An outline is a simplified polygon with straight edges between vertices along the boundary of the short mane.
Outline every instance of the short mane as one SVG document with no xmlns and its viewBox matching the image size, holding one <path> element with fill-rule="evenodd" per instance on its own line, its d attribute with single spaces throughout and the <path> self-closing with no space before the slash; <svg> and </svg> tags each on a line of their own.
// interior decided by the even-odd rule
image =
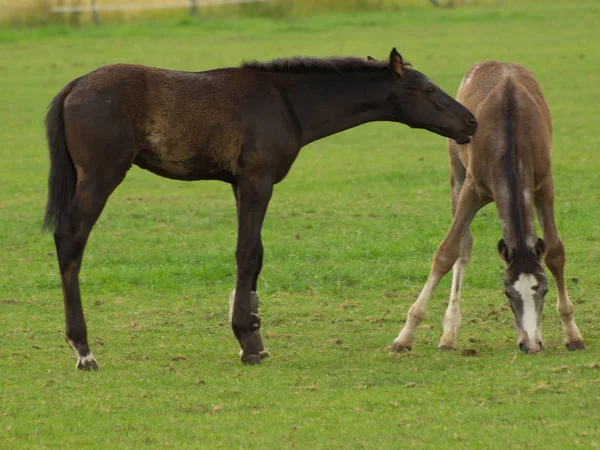
<svg viewBox="0 0 600 450">
<path fill-rule="evenodd" d="M 285 58 L 275 59 L 267 62 L 249 61 L 242 62 L 242 67 L 266 72 L 285 73 L 333 73 L 356 72 L 373 72 L 391 69 L 388 63 L 372 60 L 368 60 L 355 57 L 337 58 L 329 58 L 295 57 L 293 58 Z"/>
</svg>

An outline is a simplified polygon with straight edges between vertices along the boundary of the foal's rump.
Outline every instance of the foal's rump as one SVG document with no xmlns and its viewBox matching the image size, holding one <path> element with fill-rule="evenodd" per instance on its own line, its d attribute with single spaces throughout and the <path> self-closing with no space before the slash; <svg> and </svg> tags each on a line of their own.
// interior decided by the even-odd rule
<svg viewBox="0 0 600 450">
<path fill-rule="evenodd" d="M 138 66 L 120 65 L 104 66 L 80 78 L 66 98 L 64 104 L 64 121 L 69 153 L 76 167 L 82 170 L 91 170 L 91 166 L 104 167 L 111 167 L 131 164 L 136 155 L 145 144 L 144 126 L 148 119 L 149 98 L 148 79 L 145 73 Z"/>
<path fill-rule="evenodd" d="M 457 147 L 464 166 L 469 167 L 469 158 L 474 158 L 476 163 L 472 167 L 486 168 L 492 171 L 498 169 L 491 162 L 499 162 L 509 147 L 521 164 L 519 168 L 520 172 L 531 170 L 531 182 L 536 186 L 542 183 L 550 173 L 551 123 L 550 114 L 539 84 L 530 70 L 521 65 L 494 61 L 482 61 L 473 65 L 462 81 L 456 98 L 474 113 L 480 125 L 470 145 Z M 537 159 L 535 165 L 531 158 Z"/>
</svg>

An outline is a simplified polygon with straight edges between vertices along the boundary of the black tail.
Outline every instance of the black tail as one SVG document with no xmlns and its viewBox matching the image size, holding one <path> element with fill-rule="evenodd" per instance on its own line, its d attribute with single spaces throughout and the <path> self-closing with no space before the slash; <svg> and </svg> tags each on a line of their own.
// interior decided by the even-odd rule
<svg viewBox="0 0 600 450">
<path fill-rule="evenodd" d="M 50 104 L 46 119 L 47 138 L 50 156 L 50 169 L 48 183 L 48 198 L 44 221 L 42 228 L 51 231 L 57 229 L 68 213 L 72 203 L 77 180 L 75 168 L 68 151 L 66 140 L 63 113 L 64 100 L 78 80 L 77 78 L 63 88 L 55 97 Z"/>
</svg>

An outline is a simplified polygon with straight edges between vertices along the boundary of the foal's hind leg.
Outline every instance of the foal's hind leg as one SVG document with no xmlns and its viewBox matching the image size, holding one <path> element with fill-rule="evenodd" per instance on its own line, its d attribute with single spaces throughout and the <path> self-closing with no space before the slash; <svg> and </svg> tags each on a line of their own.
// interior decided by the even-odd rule
<svg viewBox="0 0 600 450">
<path fill-rule="evenodd" d="M 257 268 L 254 275 L 250 294 L 251 296 L 250 300 L 251 304 L 251 313 L 260 317 L 259 299 L 257 291 L 257 284 L 261 269 L 262 269 L 263 257 L 263 248 L 262 241 L 259 237 L 260 250 L 259 248 L 259 260 Z M 270 356 L 269 352 L 265 349 L 260 331 L 261 330 L 256 330 L 254 333 L 258 346 L 261 359 Z M 236 289 L 235 289 L 230 293 L 229 306 L 230 321 L 232 320 Z M 236 206 L 238 213 L 238 220 L 239 218 L 239 206 L 237 190 L 237 186 L 233 184 L 233 190 L 236 201 Z M 242 355 L 244 350 L 240 350 L 240 358 Z"/>
<path fill-rule="evenodd" d="M 91 230 L 98 218 L 105 204 L 108 197 L 123 178 L 124 174 L 104 184 L 97 180 L 86 178 L 81 171 L 69 217 L 55 230 L 54 235 L 63 289 L 66 324 L 66 339 L 75 352 L 78 360 L 76 368 L 83 370 L 97 369 L 98 365 L 90 350 L 87 339 L 87 330 L 81 301 L 79 283 L 79 275 L 84 249 Z"/>
<path fill-rule="evenodd" d="M 253 305 L 252 298 L 255 293 L 257 280 L 262 263 L 261 229 L 273 188 L 273 182 L 270 178 L 256 177 L 237 180 L 236 187 L 236 196 L 238 207 L 238 240 L 236 252 L 237 272 L 237 277 L 231 316 L 232 329 L 242 349 L 241 359 L 243 363 L 256 364 L 260 361 L 264 346 L 259 332 L 260 324 L 260 317 L 258 313 L 258 296 L 255 309 Z"/>
<path fill-rule="evenodd" d="M 452 267 L 460 255 L 460 241 L 476 213 L 485 203 L 480 199 L 471 183 L 467 180 L 460 193 L 456 211 L 450 230 L 444 240 L 439 246 L 433 258 L 432 267 L 426 283 L 414 304 L 409 309 L 405 325 L 391 346 L 391 351 L 411 350 L 417 327 L 425 317 L 428 302 L 438 283 Z"/>
<path fill-rule="evenodd" d="M 557 311 L 561 318 L 565 345 L 568 350 L 581 350 L 585 349 L 585 345 L 574 319 L 574 306 L 568 295 L 564 276 L 565 256 L 565 252 L 563 243 L 559 237 L 556 226 L 554 212 L 554 191 L 553 182 L 550 178 L 535 194 L 535 203 L 537 212 L 543 231 L 546 250 L 545 262 L 552 274 L 556 284 L 558 297 L 557 302 Z"/>
</svg>

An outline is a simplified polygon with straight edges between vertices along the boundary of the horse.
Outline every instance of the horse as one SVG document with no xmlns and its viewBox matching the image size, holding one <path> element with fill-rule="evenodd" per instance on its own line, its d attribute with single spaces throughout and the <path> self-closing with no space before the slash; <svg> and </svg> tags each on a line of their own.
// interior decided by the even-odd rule
<svg viewBox="0 0 600 450">
<path fill-rule="evenodd" d="M 472 113 L 406 62 L 394 47 L 387 62 L 357 58 L 295 58 L 244 62 L 241 66 L 198 72 L 175 71 L 138 65 L 120 64 L 104 66 L 68 83 L 51 102 L 46 118 L 50 165 L 44 228 L 53 231 L 63 290 L 67 341 L 77 355 L 77 369 L 97 369 L 98 365 L 88 345 L 86 325 L 80 296 L 79 275 L 86 241 L 108 198 L 134 164 L 155 174 L 177 180 L 219 180 L 232 186 L 237 209 L 238 233 L 235 256 L 237 267 L 235 290 L 230 294 L 230 323 L 241 349 L 240 355 L 242 363 L 255 364 L 268 355 L 261 338 L 257 283 L 263 262 L 262 226 L 274 185 L 283 180 L 302 147 L 321 138 L 373 121 L 388 121 L 428 130 L 466 144 L 475 131 L 477 123 Z"/>
<path fill-rule="evenodd" d="M 557 231 L 554 213 L 554 186 L 551 168 L 552 123 L 549 110 L 539 84 L 531 71 L 521 65 L 488 60 L 475 63 L 463 78 L 456 98 L 474 113 L 479 124 L 478 131 L 469 144 L 448 141 L 452 210 L 453 219 L 449 232 L 434 254 L 431 271 L 419 296 L 408 312 L 405 324 L 390 348 L 394 351 L 411 350 L 418 324 L 424 319 L 428 302 L 435 288 L 444 275 L 452 269 L 453 275 L 449 303 L 443 320 L 443 331 L 438 348 L 442 350 L 455 350 L 461 320 L 460 297 L 466 267 L 470 259 L 473 239 L 469 226 L 479 209 L 491 202 L 495 202 L 502 228 L 502 239 L 498 242 L 497 250 L 504 263 L 504 291 L 514 315 L 518 347 L 522 352 L 533 354 L 542 350 L 541 313 L 548 288 L 542 258 L 552 274 L 558 291 L 557 310 L 562 321 L 564 342 L 568 350 L 586 349 L 574 319 L 574 308 L 567 291 L 564 277 L 565 249 Z M 534 208 L 543 231 L 543 239 L 537 237 L 534 222 Z"/>
</svg>

